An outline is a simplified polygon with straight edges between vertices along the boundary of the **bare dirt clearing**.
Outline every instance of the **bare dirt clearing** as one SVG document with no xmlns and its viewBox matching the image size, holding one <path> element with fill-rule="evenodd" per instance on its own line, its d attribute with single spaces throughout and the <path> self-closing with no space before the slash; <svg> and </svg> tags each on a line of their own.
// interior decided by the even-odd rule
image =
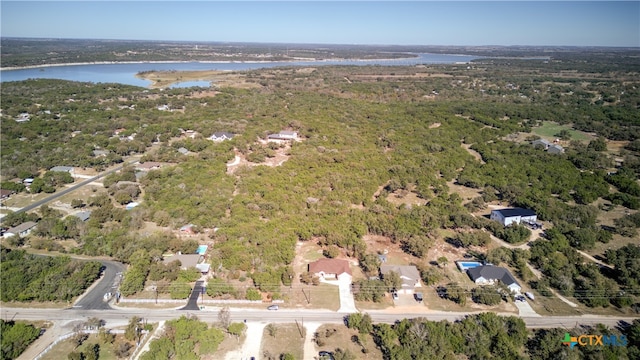
<svg viewBox="0 0 640 360">
<path fill-rule="evenodd" d="M 234 160 L 227 164 L 227 174 L 233 174 L 239 168 L 244 166 L 249 167 L 259 166 L 261 165 L 273 167 L 280 166 L 291 157 L 287 155 L 291 147 L 288 143 L 285 147 L 274 150 L 275 156 L 270 158 L 266 158 L 264 162 L 260 163 L 254 163 L 247 160 L 247 155 L 237 152 Z"/>
</svg>

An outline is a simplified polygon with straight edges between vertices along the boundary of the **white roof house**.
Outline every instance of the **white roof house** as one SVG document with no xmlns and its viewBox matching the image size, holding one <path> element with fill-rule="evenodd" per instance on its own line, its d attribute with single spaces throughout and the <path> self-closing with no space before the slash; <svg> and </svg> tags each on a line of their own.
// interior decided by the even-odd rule
<svg viewBox="0 0 640 360">
<path fill-rule="evenodd" d="M 216 142 L 219 142 L 227 140 L 231 140 L 234 136 L 234 134 L 229 132 L 215 132 L 215 133 L 211 135 L 208 139 Z"/>
<path fill-rule="evenodd" d="M 293 140 L 297 140 L 298 138 L 298 133 L 295 131 L 280 131 L 280 132 L 276 134 L 272 134 L 268 135 L 268 141 L 274 141 Z"/>
<path fill-rule="evenodd" d="M 71 173 L 74 171 L 74 167 L 66 166 L 55 166 L 50 169 L 50 171 L 57 172 L 67 172 Z"/>
</svg>

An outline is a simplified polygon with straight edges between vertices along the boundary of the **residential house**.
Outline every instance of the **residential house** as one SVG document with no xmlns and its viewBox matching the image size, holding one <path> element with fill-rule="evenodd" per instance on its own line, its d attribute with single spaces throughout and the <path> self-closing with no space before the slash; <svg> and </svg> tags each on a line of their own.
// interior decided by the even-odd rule
<svg viewBox="0 0 640 360">
<path fill-rule="evenodd" d="M 2 200 L 7 199 L 16 192 L 13 190 L 1 189 L 0 192 L 0 199 Z"/>
<path fill-rule="evenodd" d="M 511 292 L 520 293 L 521 287 L 511 273 L 507 269 L 491 265 L 485 265 L 468 269 L 467 272 L 472 281 L 479 285 L 492 285 L 499 282 L 505 285 Z"/>
<path fill-rule="evenodd" d="M 352 275 L 349 263 L 347 260 L 323 258 L 309 264 L 308 267 L 309 272 L 310 272 L 322 279 L 329 279 L 346 280 L 351 281 Z"/>
<path fill-rule="evenodd" d="M 217 132 L 213 134 L 207 139 L 214 141 L 215 142 L 219 142 L 227 140 L 231 140 L 234 136 L 235 135 L 229 132 Z"/>
<path fill-rule="evenodd" d="M 268 135 L 268 141 L 282 141 L 297 140 L 298 136 L 297 132 L 293 131 L 280 131 L 280 132 L 276 134 L 272 134 Z"/>
<path fill-rule="evenodd" d="M 189 154 L 189 150 L 183 147 L 181 147 L 176 150 L 181 154 L 185 155 Z"/>
<path fill-rule="evenodd" d="M 202 256 L 198 254 L 182 254 L 178 253 L 173 255 L 165 256 L 163 258 L 163 262 L 165 265 L 176 261 L 180 262 L 181 269 L 184 270 L 194 267 L 199 264 Z"/>
<path fill-rule="evenodd" d="M 17 118 L 16 116 L 15 121 L 19 123 L 26 122 L 30 120 L 30 114 L 28 113 L 21 113 Z"/>
<path fill-rule="evenodd" d="M 131 210 L 140 205 L 139 204 L 138 202 L 131 202 L 127 204 L 126 203 L 125 209 L 127 210 Z"/>
<path fill-rule="evenodd" d="M 401 287 L 400 289 L 396 289 L 398 293 L 409 294 L 413 294 L 417 288 L 421 287 L 420 278 L 420 274 L 416 266 L 410 265 L 406 266 L 398 265 L 382 265 L 380 268 L 380 272 L 383 278 L 392 272 L 397 273 L 402 281 Z"/>
<path fill-rule="evenodd" d="M 537 223 L 537 216 L 535 211 L 527 209 L 517 208 L 505 208 L 507 209 L 492 210 L 491 212 L 490 219 L 502 223 L 505 227 L 514 223 L 520 224 L 521 222 L 530 223 Z"/>
<path fill-rule="evenodd" d="M 135 170 L 140 171 L 147 171 L 159 169 L 161 168 L 162 164 L 158 162 L 143 162 L 145 163 L 140 163 L 136 164 Z"/>
<path fill-rule="evenodd" d="M 563 151 L 565 151 L 563 147 L 557 144 L 553 144 L 548 147 L 547 152 L 553 154 L 560 154 L 565 152 Z"/>
<path fill-rule="evenodd" d="M 73 215 L 80 219 L 81 221 L 85 222 L 90 219 L 91 211 L 82 211 Z"/>
<path fill-rule="evenodd" d="M 564 148 L 561 146 L 555 143 L 553 143 L 545 139 L 537 139 L 539 140 L 534 140 L 531 144 L 535 147 L 540 147 L 545 150 L 549 153 L 554 154 L 559 154 L 564 153 Z"/>
<path fill-rule="evenodd" d="M 13 236 L 17 236 L 22 237 L 26 236 L 34 229 L 37 224 L 35 222 L 29 221 L 8 229 L 3 235 L 4 238 L 8 238 Z"/>
<path fill-rule="evenodd" d="M 188 224 L 183 226 L 178 230 L 182 233 L 191 235 L 196 233 L 195 230 L 195 225 L 193 224 Z"/>
<path fill-rule="evenodd" d="M 93 155 L 96 157 L 106 157 L 108 155 L 109 151 L 107 150 L 101 150 L 95 149 L 97 150 L 93 150 Z"/>
<path fill-rule="evenodd" d="M 545 150 L 547 150 L 552 143 L 549 141 L 545 139 L 537 139 L 532 142 L 531 145 L 535 147 L 541 147 Z"/>
<path fill-rule="evenodd" d="M 193 130 L 187 130 L 183 132 L 183 135 L 188 138 L 195 139 L 199 133 L 197 131 Z"/>
<path fill-rule="evenodd" d="M 67 172 L 73 175 L 74 167 L 66 166 L 55 166 L 50 169 L 50 171 L 55 172 Z"/>
</svg>

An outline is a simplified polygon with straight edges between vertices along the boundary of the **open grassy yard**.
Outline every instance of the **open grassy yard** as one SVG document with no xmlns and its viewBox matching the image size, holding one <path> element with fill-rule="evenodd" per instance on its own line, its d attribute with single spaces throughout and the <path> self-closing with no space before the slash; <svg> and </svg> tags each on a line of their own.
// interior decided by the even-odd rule
<svg viewBox="0 0 640 360">
<path fill-rule="evenodd" d="M 296 324 L 270 324 L 265 328 L 262 339 L 261 355 L 268 353 L 277 357 L 282 354 L 289 353 L 294 356 L 295 359 L 304 359 L 304 338 L 305 334 L 304 329 L 301 324 L 302 336 Z"/>
<path fill-rule="evenodd" d="M 537 135 L 548 139 L 552 139 L 557 138 L 556 134 L 557 134 L 563 130 L 568 130 L 571 136 L 571 140 L 586 141 L 593 139 L 593 136 L 590 135 L 581 131 L 574 130 L 571 126 L 567 125 L 561 125 L 554 122 L 545 121 L 542 126 L 533 129 L 532 132 Z"/>
<path fill-rule="evenodd" d="M 322 283 L 317 286 L 310 285 L 306 285 L 295 287 L 287 292 L 283 291 L 283 293 L 288 300 L 285 305 L 286 307 L 320 309 L 326 309 L 336 311 L 340 308 L 339 290 L 338 286 Z"/>
</svg>

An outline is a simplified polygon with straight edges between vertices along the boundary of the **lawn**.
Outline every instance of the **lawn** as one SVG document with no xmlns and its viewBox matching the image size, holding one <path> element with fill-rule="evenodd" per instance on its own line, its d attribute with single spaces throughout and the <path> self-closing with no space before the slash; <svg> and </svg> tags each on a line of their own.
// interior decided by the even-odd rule
<svg viewBox="0 0 640 360">
<path fill-rule="evenodd" d="M 301 336 L 300 332 L 296 324 L 270 324 L 265 328 L 262 339 L 261 354 L 268 353 L 277 357 L 285 353 L 289 353 L 293 355 L 295 359 L 304 359 L 304 336 Z M 305 335 L 304 329 L 302 329 L 302 335 Z M 271 325 L 274 330 L 270 332 Z"/>
<path fill-rule="evenodd" d="M 288 292 L 283 291 L 283 293 L 287 298 L 286 306 L 293 306 L 299 308 L 327 309 L 332 311 L 336 311 L 340 308 L 339 291 L 338 286 L 322 283 L 317 286 L 309 285 L 304 285 L 295 287 Z"/>
<path fill-rule="evenodd" d="M 568 125 L 561 125 L 553 122 L 545 121 L 542 126 L 533 129 L 532 132 L 537 135 L 545 138 L 552 139 L 557 138 L 556 134 L 563 130 L 568 130 L 571 136 L 571 140 L 588 141 L 592 139 L 592 136 L 586 133 L 574 129 Z"/>
</svg>

